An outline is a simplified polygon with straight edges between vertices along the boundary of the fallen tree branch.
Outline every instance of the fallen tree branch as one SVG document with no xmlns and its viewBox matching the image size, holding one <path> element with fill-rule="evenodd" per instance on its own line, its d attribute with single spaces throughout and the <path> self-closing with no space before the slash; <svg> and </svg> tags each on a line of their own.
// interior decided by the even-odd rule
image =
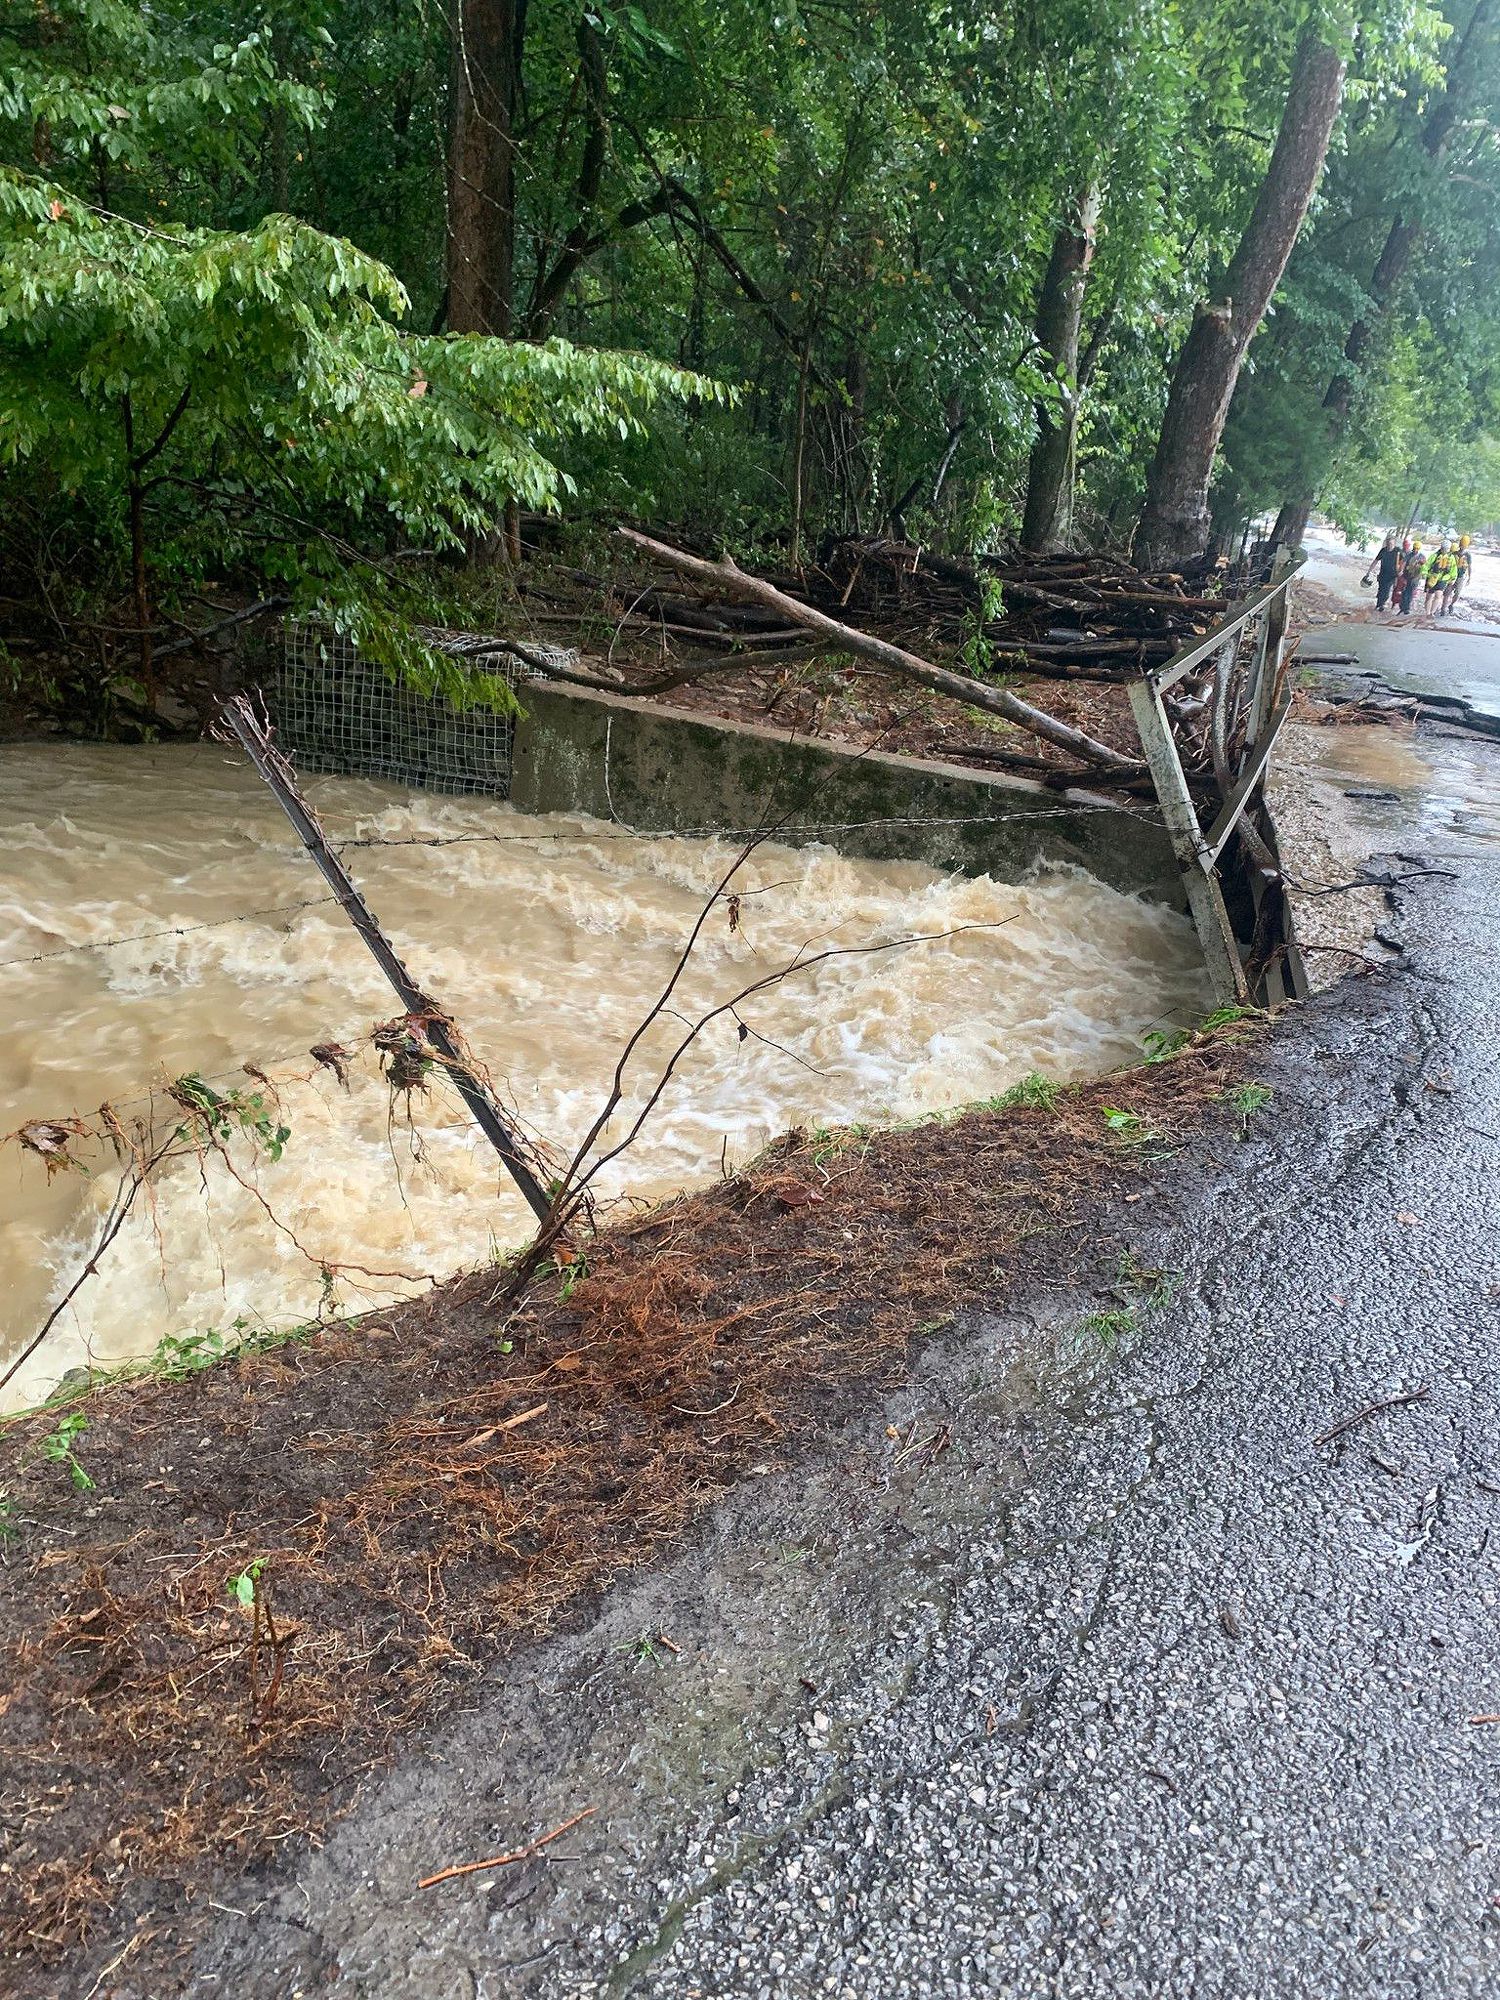
<svg viewBox="0 0 1500 2000">
<path fill-rule="evenodd" d="M 257 618 L 288 607 L 292 600 L 284 595 L 265 598 L 249 606 L 226 615 L 208 627 L 192 631 L 186 636 L 154 649 L 154 658 L 158 660 L 198 646 L 220 633 Z"/>
<path fill-rule="evenodd" d="M 519 1848 L 481 1860 L 447 1867 L 419 1880 L 418 1888 L 425 1889 L 444 1881 L 528 1859 L 595 1813 L 598 1809 L 591 1805 L 547 1833 Z"/>
<path fill-rule="evenodd" d="M 1410 1391 L 1406 1391 L 1388 1398 L 1370 1403 L 1334 1424 L 1313 1439 L 1314 1446 L 1329 1444 L 1372 1416 L 1392 1408 L 1404 1406 L 1425 1399 L 1429 1393 L 1428 1387 L 1424 1385 Z"/>
<path fill-rule="evenodd" d="M 1087 765 L 1117 776 L 1137 776 L 1145 766 L 1037 708 L 1004 689 L 936 665 L 908 651 L 834 619 L 744 571 L 728 556 L 717 562 L 693 556 L 624 526 L 616 530 L 622 537 L 680 573 L 713 584 L 741 600 L 764 605 L 812 631 L 842 651 L 867 657 L 893 674 L 968 705 L 995 713 Z"/>
</svg>

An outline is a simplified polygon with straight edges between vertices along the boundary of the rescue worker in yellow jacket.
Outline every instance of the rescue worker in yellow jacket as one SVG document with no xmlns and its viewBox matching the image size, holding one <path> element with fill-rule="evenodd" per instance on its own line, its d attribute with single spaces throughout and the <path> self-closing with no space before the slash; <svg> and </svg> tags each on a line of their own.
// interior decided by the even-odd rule
<svg viewBox="0 0 1500 2000">
<path fill-rule="evenodd" d="M 1448 542 L 1445 537 L 1428 563 L 1425 574 L 1424 614 L 1441 613 L 1448 584 L 1456 574 L 1456 557 L 1449 548 Z"/>
<path fill-rule="evenodd" d="M 1451 613 L 1459 595 L 1469 582 L 1472 572 L 1472 558 L 1469 535 L 1465 534 L 1460 536 L 1454 559 L 1454 572 L 1445 592 L 1443 608 L 1445 614 Z"/>
</svg>

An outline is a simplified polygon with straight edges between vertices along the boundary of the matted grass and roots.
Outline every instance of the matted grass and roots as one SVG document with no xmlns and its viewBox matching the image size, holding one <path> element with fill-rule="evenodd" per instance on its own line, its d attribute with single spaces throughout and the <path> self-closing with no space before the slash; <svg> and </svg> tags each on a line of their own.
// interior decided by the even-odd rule
<svg viewBox="0 0 1500 2000">
<path fill-rule="evenodd" d="M 7 1428 L 0 1484 L 12 1496 L 0 1604 L 1 1939 L 12 1958 L 66 1954 L 111 1905 L 115 1921 L 160 1906 L 178 1885 L 319 1827 L 355 1775 L 518 1635 L 543 1631 L 622 1568 L 645 1560 L 749 1467 L 784 1457 L 825 1425 L 845 1392 L 895 1377 L 920 1330 L 974 1298 L 996 1303 L 1025 1243 L 1083 1221 L 1092 1205 L 1151 1174 L 1150 1149 L 1120 1144 L 1103 1108 L 1124 1101 L 1168 1141 L 1240 1072 L 1231 1039 L 1210 1035 L 1173 1061 L 1035 1102 L 872 1136 L 788 1137 L 747 1172 L 598 1237 L 583 1274 L 546 1272 L 508 1309 L 496 1304 L 494 1274 L 467 1276 L 402 1311 L 234 1360 L 182 1381 L 149 1378 L 94 1391 L 75 1450 L 97 1488 L 84 1495 L 40 1448 L 58 1413 L 32 1414 Z"/>
</svg>

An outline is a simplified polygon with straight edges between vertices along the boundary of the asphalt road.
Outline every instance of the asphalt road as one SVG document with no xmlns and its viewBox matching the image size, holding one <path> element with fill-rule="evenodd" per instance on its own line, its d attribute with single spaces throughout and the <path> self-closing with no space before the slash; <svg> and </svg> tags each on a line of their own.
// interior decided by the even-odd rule
<svg viewBox="0 0 1500 2000">
<path fill-rule="evenodd" d="M 1401 967 L 1325 994 L 1272 1042 L 1259 1073 L 1274 1095 L 1240 1142 L 1182 1162 L 1182 1193 L 1152 1212 L 1128 1209 L 1091 1249 L 1102 1273 L 1128 1242 L 1137 1269 L 1173 1274 L 1172 1295 L 1103 1330 L 1082 1321 L 1110 1297 L 1041 1287 L 1007 1320 L 974 1310 L 889 1405 L 861 1416 L 811 1469 L 750 1481 L 670 1563 L 614 1592 L 588 1627 L 518 1660 L 455 1723 L 370 1787 L 325 1846 L 282 1874 L 229 1885 L 191 1976 L 192 1992 L 462 2000 L 504 1996 L 838 1996 L 838 2000 L 977 1995 L 1325 2000 L 1325 1996 L 1488 1996 L 1500 1991 L 1500 1723 L 1471 1720 L 1500 1713 L 1500 868 L 1483 813 L 1443 827 L 1446 876 L 1418 881 L 1395 919 L 1409 948 Z M 513 1847 L 591 1806 L 594 1813 L 528 1862 L 418 1891 L 420 1873 Z M 1415 801 L 1373 803 L 1394 849 L 1432 832 Z M 1319 1444 L 1318 1435 L 1384 1398 L 1416 1394 Z M 951 1449 L 922 1449 L 947 1424 Z"/>
<path fill-rule="evenodd" d="M 1363 673 L 1395 691 L 1413 694 L 1450 711 L 1488 734 L 1500 735 L 1500 623 L 1495 622 L 1496 599 L 1500 594 L 1500 559 L 1481 553 L 1475 559 L 1473 582 L 1450 617 L 1430 620 L 1417 613 L 1410 620 L 1387 615 L 1365 625 L 1326 624 L 1307 633 L 1302 648 L 1303 654 L 1355 652 Z M 1303 575 L 1350 608 L 1374 614 L 1374 593 L 1359 582 L 1371 554 L 1354 552 L 1330 529 L 1311 530 Z"/>
</svg>

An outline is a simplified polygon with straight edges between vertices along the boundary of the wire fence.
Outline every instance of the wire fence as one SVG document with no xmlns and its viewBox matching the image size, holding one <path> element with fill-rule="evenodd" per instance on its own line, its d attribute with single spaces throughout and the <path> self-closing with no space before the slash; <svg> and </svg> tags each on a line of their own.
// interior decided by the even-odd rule
<svg viewBox="0 0 1500 2000">
<path fill-rule="evenodd" d="M 367 659 L 353 639 L 318 621 L 289 620 L 285 624 L 282 651 L 265 692 L 278 732 L 306 772 L 387 779 L 412 788 L 450 794 L 475 794 L 505 799 L 510 795 L 515 713 L 509 709 L 478 707 L 459 711 L 439 695 L 423 694 Z M 484 669 L 514 691 L 531 669 L 499 652 L 484 656 Z M 571 656 L 564 649 L 540 647 L 527 650 L 562 667 Z M 440 649 L 461 650 L 457 635 L 427 634 Z"/>
</svg>

